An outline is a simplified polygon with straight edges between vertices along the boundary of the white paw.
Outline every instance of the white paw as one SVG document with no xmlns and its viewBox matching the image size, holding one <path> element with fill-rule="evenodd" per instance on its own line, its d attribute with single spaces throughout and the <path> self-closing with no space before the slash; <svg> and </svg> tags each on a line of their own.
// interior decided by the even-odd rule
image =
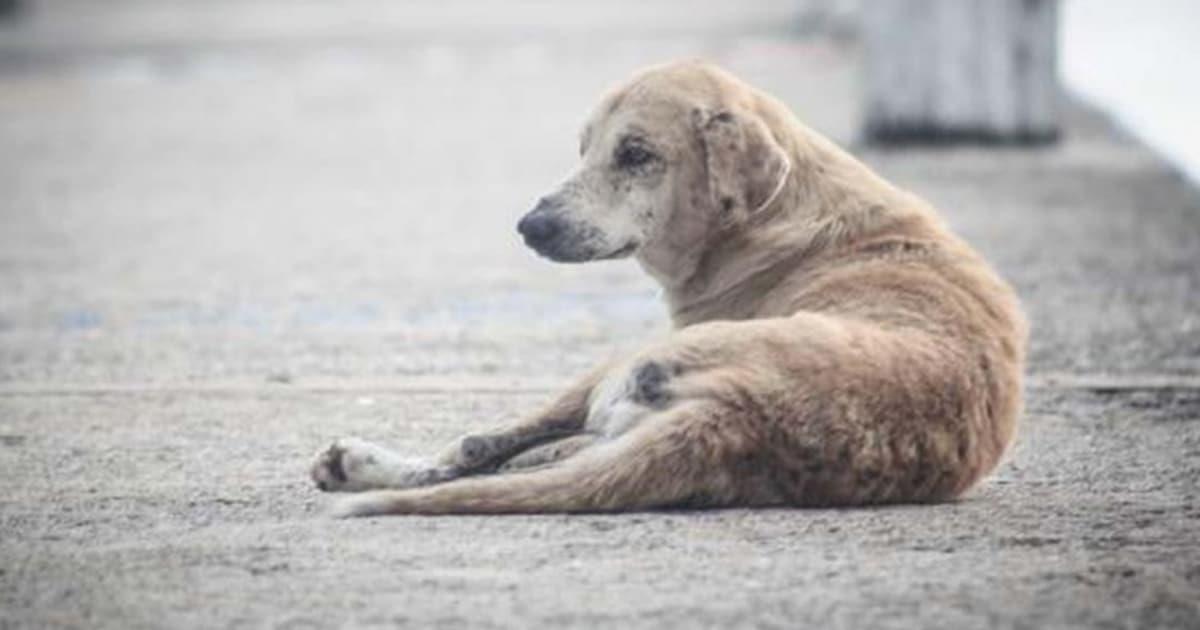
<svg viewBox="0 0 1200 630">
<path fill-rule="evenodd" d="M 437 475 L 438 470 L 427 462 L 403 457 L 383 447 L 358 438 L 343 438 L 336 441 L 318 455 L 310 470 L 310 476 L 320 490 L 334 492 L 353 492 L 382 488 L 401 488 L 424 484 Z"/>
</svg>

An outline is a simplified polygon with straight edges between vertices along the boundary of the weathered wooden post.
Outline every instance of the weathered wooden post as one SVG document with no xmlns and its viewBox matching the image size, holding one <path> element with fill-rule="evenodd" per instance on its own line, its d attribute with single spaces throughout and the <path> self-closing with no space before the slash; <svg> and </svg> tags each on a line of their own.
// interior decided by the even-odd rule
<svg viewBox="0 0 1200 630">
<path fill-rule="evenodd" d="M 865 134 L 867 141 L 885 144 L 909 144 L 969 142 L 1030 143 L 1053 142 L 1058 136 L 1057 100 L 1058 95 L 1056 39 L 1058 11 L 1057 0 L 882 0 L 861 5 L 865 60 Z"/>
</svg>

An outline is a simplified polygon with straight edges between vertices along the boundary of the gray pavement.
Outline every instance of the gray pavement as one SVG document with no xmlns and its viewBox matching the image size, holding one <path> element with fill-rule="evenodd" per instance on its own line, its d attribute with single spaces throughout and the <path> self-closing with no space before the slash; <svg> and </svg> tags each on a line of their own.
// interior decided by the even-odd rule
<svg viewBox="0 0 1200 630">
<path fill-rule="evenodd" d="M 1200 193 L 1096 112 L 1071 103 L 1062 145 L 1036 150 L 856 151 L 888 177 L 926 196 L 1018 286 L 1032 321 L 1029 403 L 1020 440 L 1007 464 L 966 500 L 952 505 L 876 509 L 329 521 L 303 475 L 311 453 L 332 437 L 354 434 L 424 453 L 459 433 L 531 409 L 572 375 L 663 330 L 666 321 L 652 285 L 630 262 L 555 267 L 523 249 L 512 230 L 516 217 L 572 167 L 578 126 L 601 91 L 641 65 L 686 56 L 708 56 L 783 98 L 811 125 L 848 144 L 855 141 L 856 46 L 813 2 L 375 2 L 60 0 L 35 4 L 24 22 L 0 26 L 0 628 L 17 627 L 914 627 L 1200 627 Z"/>
</svg>

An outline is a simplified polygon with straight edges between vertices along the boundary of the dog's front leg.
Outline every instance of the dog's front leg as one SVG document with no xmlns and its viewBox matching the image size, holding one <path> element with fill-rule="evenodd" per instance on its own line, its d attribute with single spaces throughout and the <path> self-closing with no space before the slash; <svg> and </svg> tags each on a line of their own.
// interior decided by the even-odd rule
<svg viewBox="0 0 1200 630">
<path fill-rule="evenodd" d="M 401 489 L 440 483 L 468 475 L 493 471 L 515 455 L 548 442 L 578 434 L 583 428 L 586 418 L 589 395 L 606 370 L 601 369 L 594 372 L 569 389 L 542 412 L 506 428 L 478 434 L 469 434 L 458 439 L 438 457 L 432 460 L 405 457 L 382 446 L 357 438 L 341 438 L 319 453 L 310 470 L 310 476 L 320 490 L 335 492 L 354 492 L 376 489 Z"/>
<path fill-rule="evenodd" d="M 506 427 L 491 431 L 465 435 L 454 441 L 437 459 L 440 465 L 458 470 L 468 474 L 493 470 L 511 458 L 527 450 L 552 441 L 575 435 L 583 431 L 588 412 L 589 399 L 594 388 L 601 382 L 609 367 L 608 365 L 593 371 L 580 380 L 539 413 Z"/>
<path fill-rule="evenodd" d="M 377 489 L 400 489 L 418 487 L 451 480 L 462 475 L 457 469 L 430 460 L 405 457 L 387 448 L 362 439 L 350 437 L 338 439 L 318 455 L 310 470 L 310 476 L 320 490 L 332 492 L 355 492 Z"/>
</svg>

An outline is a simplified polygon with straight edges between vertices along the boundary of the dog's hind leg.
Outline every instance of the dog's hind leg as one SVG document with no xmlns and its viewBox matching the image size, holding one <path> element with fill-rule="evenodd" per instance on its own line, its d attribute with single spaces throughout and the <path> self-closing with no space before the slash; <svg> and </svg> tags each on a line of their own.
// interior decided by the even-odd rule
<svg viewBox="0 0 1200 630">
<path fill-rule="evenodd" d="M 524 472 L 470 477 L 427 487 L 404 490 L 368 492 L 343 499 L 334 509 L 341 516 L 404 514 L 590 512 L 649 509 L 680 506 L 711 506 L 773 502 L 762 497 L 747 497 L 742 490 L 742 482 L 754 476 L 738 466 L 752 450 L 749 439 L 728 433 L 729 424 L 709 404 L 695 403 L 648 416 L 638 427 L 615 439 L 587 449 L 556 464 Z"/>
</svg>

